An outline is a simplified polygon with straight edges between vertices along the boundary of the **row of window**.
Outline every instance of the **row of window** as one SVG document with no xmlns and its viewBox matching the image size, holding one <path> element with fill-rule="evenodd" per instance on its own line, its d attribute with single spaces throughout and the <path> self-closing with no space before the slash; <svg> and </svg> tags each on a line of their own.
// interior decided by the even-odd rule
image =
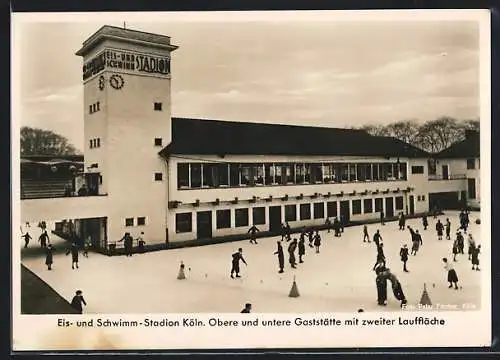
<svg viewBox="0 0 500 360">
<path fill-rule="evenodd" d="M 134 218 L 126 218 L 125 221 L 125 225 L 126 227 L 130 227 L 135 226 L 134 223 Z M 137 226 L 142 226 L 146 225 L 146 217 L 138 217 L 137 220 Z"/>
<path fill-rule="evenodd" d="M 297 205 L 299 208 L 299 220 L 321 219 L 325 219 L 325 204 L 326 206 L 326 217 L 331 218 L 338 216 L 337 205 L 335 200 L 330 202 L 325 202 L 285 205 L 284 210 L 284 217 L 285 221 L 290 222 L 297 221 Z M 383 211 L 383 198 L 377 198 L 373 199 L 362 199 L 352 200 L 351 206 L 353 215 L 365 214 Z M 192 213 L 180 213 L 176 214 L 176 233 L 192 232 Z M 223 209 L 221 210 L 216 210 L 216 228 L 219 229 L 231 228 L 231 209 Z M 235 218 L 235 227 L 244 227 L 249 226 L 249 208 L 242 208 L 234 210 Z M 252 211 L 254 225 L 260 225 L 265 224 L 265 207 L 256 207 L 251 209 Z M 395 210 L 403 210 L 404 203 L 403 196 L 395 197 Z"/>
<path fill-rule="evenodd" d="M 178 163 L 177 168 L 178 189 L 225 187 L 301 184 L 312 184 L 369 181 L 407 180 L 407 163 L 272 163 L 262 164 L 226 163 Z"/>
<path fill-rule="evenodd" d="M 100 146 L 100 138 L 94 138 L 96 139 L 91 139 L 89 140 L 90 146 L 90 148 L 99 148 Z"/>
<path fill-rule="evenodd" d="M 417 201 L 425 201 L 425 195 L 423 195 L 419 196 L 421 195 L 417 196 Z"/>
<path fill-rule="evenodd" d="M 99 101 L 93 104 L 89 105 L 89 114 L 92 114 L 96 112 L 100 111 L 100 103 Z"/>
</svg>

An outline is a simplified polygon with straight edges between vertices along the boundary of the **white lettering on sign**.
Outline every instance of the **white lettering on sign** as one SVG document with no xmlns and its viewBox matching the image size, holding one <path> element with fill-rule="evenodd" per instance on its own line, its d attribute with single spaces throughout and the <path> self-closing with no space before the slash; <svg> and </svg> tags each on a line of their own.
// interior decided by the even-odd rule
<svg viewBox="0 0 500 360">
<path fill-rule="evenodd" d="M 134 72 L 149 73 L 168 75 L 170 72 L 170 59 L 167 57 L 139 54 L 126 51 L 110 50 L 106 50 L 101 53 L 83 65 L 83 81 L 99 73 L 107 68 L 112 69 L 120 69 Z"/>
</svg>

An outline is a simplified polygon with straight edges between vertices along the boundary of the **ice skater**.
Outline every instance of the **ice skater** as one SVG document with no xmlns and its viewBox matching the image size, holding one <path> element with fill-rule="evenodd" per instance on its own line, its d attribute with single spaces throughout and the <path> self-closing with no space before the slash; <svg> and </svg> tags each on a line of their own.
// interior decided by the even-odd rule
<svg viewBox="0 0 500 360">
<path fill-rule="evenodd" d="M 277 241 L 277 251 L 273 253 L 275 254 L 273 255 L 278 255 L 279 269 L 279 273 L 283 273 L 284 271 L 284 255 L 283 248 L 280 241 Z"/>
<path fill-rule="evenodd" d="M 83 294 L 81 290 L 77 290 L 71 302 L 71 306 L 80 314 L 84 313 L 83 312 L 83 309 L 82 304 L 86 306 L 88 305 L 83 297 Z"/>
<path fill-rule="evenodd" d="M 424 230 L 427 230 L 428 224 L 427 214 L 426 216 L 425 213 L 422 217 L 422 224 L 424 228 Z"/>
<path fill-rule="evenodd" d="M 464 254 L 465 240 L 461 232 L 457 232 L 457 239 L 458 253 L 463 254 Z"/>
<path fill-rule="evenodd" d="M 309 247 L 311 248 L 315 247 L 313 245 L 314 236 L 314 233 L 312 229 L 309 229 L 308 233 L 308 237 Z"/>
<path fill-rule="evenodd" d="M 405 228 L 406 220 L 404 213 L 403 215 L 403 212 L 400 212 L 399 221 L 399 230 L 403 230 L 404 232 Z"/>
<path fill-rule="evenodd" d="M 377 272 L 377 269 L 381 269 L 381 268 L 385 269 L 386 264 L 386 260 L 385 255 L 383 251 L 383 244 L 380 244 L 377 248 L 377 256 L 375 264 L 373 267 L 373 271 Z"/>
<path fill-rule="evenodd" d="M 246 303 L 244 309 L 239 313 L 251 313 L 252 305 L 251 303 Z"/>
<path fill-rule="evenodd" d="M 472 270 L 480 271 L 479 266 L 479 256 L 481 248 L 481 245 L 479 245 L 473 249 L 471 263 L 472 261 Z"/>
<path fill-rule="evenodd" d="M 48 243 L 50 243 L 49 237 L 47 233 L 47 231 L 43 230 L 40 236 L 39 235 L 39 240 L 41 248 L 46 248 Z"/>
<path fill-rule="evenodd" d="M 25 243 L 24 248 L 27 248 L 30 242 L 30 241 L 32 238 L 29 233 L 30 232 L 27 232 L 21 236 L 24 239 Z"/>
<path fill-rule="evenodd" d="M 333 235 L 336 237 L 340 237 L 341 235 L 341 231 L 340 233 L 341 226 L 339 221 L 337 217 L 335 217 L 334 220 L 333 226 L 335 234 Z"/>
<path fill-rule="evenodd" d="M 383 240 L 380 234 L 380 230 L 378 228 L 377 230 L 373 237 L 373 241 L 376 245 L 378 249 L 379 246 L 381 241 Z"/>
<path fill-rule="evenodd" d="M 451 288 L 454 286 L 457 291 L 458 289 L 458 282 L 459 280 L 456 272 L 453 266 L 450 262 L 448 262 L 447 258 L 441 258 L 445 265 L 444 268 L 447 272 L 447 281 L 449 282 L 449 286 L 447 287 Z"/>
<path fill-rule="evenodd" d="M 314 236 L 314 245 L 316 249 L 316 253 L 318 253 L 320 252 L 319 248 L 320 250 L 321 241 L 321 237 L 318 230 L 316 230 L 316 232 Z"/>
<path fill-rule="evenodd" d="M 128 257 L 134 255 L 132 254 L 133 250 L 133 239 L 130 234 L 129 232 L 126 232 L 122 238 L 117 242 L 122 242 L 124 243 L 124 247 L 125 255 Z"/>
<path fill-rule="evenodd" d="M 370 239 L 368 232 L 368 229 L 366 223 L 363 228 L 363 242 L 366 242 L 370 243 L 371 242 Z"/>
<path fill-rule="evenodd" d="M 303 263 L 302 255 L 303 257 L 305 254 L 305 243 L 304 239 L 301 239 L 298 243 L 298 247 L 299 263 Z"/>
<path fill-rule="evenodd" d="M 297 239 L 293 239 L 288 248 L 289 258 L 289 262 L 292 268 L 296 268 L 296 261 L 295 254 L 295 250 L 297 247 Z"/>
<path fill-rule="evenodd" d="M 447 240 L 451 240 L 451 235 L 450 237 L 451 229 L 451 223 L 448 217 L 446 220 L 445 230 L 446 228 L 446 238 Z"/>
<path fill-rule="evenodd" d="M 246 266 L 247 264 L 242 254 L 243 252 L 242 248 L 239 248 L 237 253 L 232 254 L 232 265 L 230 277 L 234 279 L 234 273 L 236 274 L 236 278 L 240 278 L 241 276 L 239 275 L 240 271 L 240 264 L 239 266 L 240 259 Z"/>
<path fill-rule="evenodd" d="M 88 250 L 90 249 L 92 242 L 91 236 L 89 235 L 86 239 L 84 243 L 83 256 L 86 256 L 84 257 L 88 258 Z"/>
<path fill-rule="evenodd" d="M 285 223 L 283 223 L 281 229 L 281 241 L 283 241 L 286 237 L 286 227 Z"/>
<path fill-rule="evenodd" d="M 291 228 L 288 222 L 286 222 L 286 238 L 287 242 L 291 240 Z"/>
<path fill-rule="evenodd" d="M 66 251 L 66 256 L 70 254 L 71 252 L 72 260 L 72 269 L 75 269 L 75 265 L 77 270 L 78 269 L 79 269 L 78 263 L 79 257 L 79 251 L 78 247 L 76 243 L 72 243 L 71 247 Z"/>
<path fill-rule="evenodd" d="M 46 264 L 49 271 L 53 270 L 52 269 L 53 259 L 53 248 L 51 244 L 49 244 L 45 250 L 46 254 L 45 260 L 45 264 Z"/>
<path fill-rule="evenodd" d="M 441 223 L 439 219 L 438 220 L 436 224 L 436 230 L 438 238 L 438 240 L 442 240 L 443 235 L 444 225 Z"/>
<path fill-rule="evenodd" d="M 256 238 L 256 233 L 260 231 L 254 224 L 248 231 L 249 234 L 250 232 L 250 243 L 257 244 L 258 244 Z"/>
<path fill-rule="evenodd" d="M 385 225 L 385 218 L 384 213 L 382 210 L 380 213 L 380 223 L 381 225 Z"/>
<path fill-rule="evenodd" d="M 340 232 L 343 233 L 344 233 L 344 228 L 346 224 L 346 220 L 344 216 L 345 215 L 341 215 L 339 216 L 339 220 Z"/>
<path fill-rule="evenodd" d="M 403 308 L 407 303 L 404 293 L 402 289 L 402 286 L 400 282 L 397 278 L 390 270 L 391 269 L 387 269 L 384 273 L 384 275 L 391 283 L 393 293 L 396 299 L 401 302 L 401 307 Z"/>
<path fill-rule="evenodd" d="M 384 276 L 385 266 L 380 266 L 375 270 L 376 274 L 376 278 L 377 298 L 377 302 L 379 306 L 386 306 L 387 304 L 387 279 L 385 275 Z"/>
<path fill-rule="evenodd" d="M 145 249 L 144 232 L 140 232 L 140 233 L 136 240 L 137 240 L 138 246 L 138 250 L 140 253 L 144 253 Z"/>
<path fill-rule="evenodd" d="M 409 272 L 407 269 L 407 264 L 409 253 L 408 247 L 405 243 L 402 248 L 400 250 L 400 256 L 401 260 L 403 263 L 403 271 L 405 272 Z"/>
<path fill-rule="evenodd" d="M 455 239 L 453 242 L 452 248 L 453 260 L 454 262 L 458 261 L 456 259 L 456 256 L 459 252 L 458 239 Z"/>
<path fill-rule="evenodd" d="M 475 242 L 473 238 L 472 234 L 469 233 L 468 240 L 468 260 L 471 260 L 472 255 L 475 248 L 476 247 Z"/>
</svg>

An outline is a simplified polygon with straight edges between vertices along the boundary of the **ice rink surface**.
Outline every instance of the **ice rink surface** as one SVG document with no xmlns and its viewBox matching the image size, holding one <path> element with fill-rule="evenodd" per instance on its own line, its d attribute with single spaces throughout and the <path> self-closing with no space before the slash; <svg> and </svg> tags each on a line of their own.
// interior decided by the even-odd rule
<svg viewBox="0 0 500 360">
<path fill-rule="evenodd" d="M 278 257 L 273 254 L 281 237 L 258 239 L 258 246 L 246 241 L 137 254 L 131 257 L 119 256 L 111 257 L 91 252 L 88 259 L 80 255 L 80 270 L 71 270 L 71 257 L 59 250 L 54 256 L 53 272 L 46 269 L 44 256 L 22 256 L 22 263 L 70 301 L 77 289 L 81 289 L 88 304 L 83 313 L 195 313 L 199 312 L 228 313 L 239 312 L 247 301 L 253 304 L 253 312 L 262 313 L 352 312 L 361 308 L 367 311 L 400 311 L 400 304 L 394 297 L 388 282 L 388 304 L 385 308 L 377 305 L 376 297 L 375 274 L 372 269 L 376 259 L 376 247 L 374 243 L 363 243 L 362 226 L 348 227 L 339 239 L 331 232 L 321 231 L 322 245 L 319 254 L 307 246 L 303 264 L 298 264 L 297 269 L 292 269 L 288 263 L 287 242 L 283 242 L 285 257 L 285 273 L 278 274 Z M 444 239 L 438 242 L 435 227 L 436 220 L 429 216 L 429 228 L 424 232 L 421 219 L 408 219 L 407 224 L 420 231 L 424 241 L 417 256 L 410 256 L 407 266 L 410 273 L 403 273 L 399 253 L 401 246 L 406 243 L 411 250 L 409 230 L 399 231 L 397 222 L 367 225 L 371 237 L 378 228 L 382 235 L 387 265 L 400 281 L 409 305 L 419 304 L 425 282 L 433 305 L 440 304 L 458 310 L 472 310 L 481 308 L 481 271 L 473 271 L 467 253 L 467 236 L 465 243 L 465 255 L 458 255 L 454 264 L 459 278 L 460 290 L 449 289 L 442 257 L 452 258 L 452 241 Z M 231 256 L 239 247 L 243 248 L 243 255 L 249 266 L 241 265 L 241 279 L 230 279 Z M 480 225 L 474 224 L 480 213 L 474 212 L 470 214 L 471 222 L 468 233 L 472 233 L 477 244 L 481 244 Z M 448 216 L 452 224 L 452 240 L 458 228 L 458 212 L 449 211 L 438 218 L 444 223 Z M 301 297 L 295 298 L 288 297 L 295 276 Z M 181 260 L 185 265 L 186 280 L 177 280 Z M 34 239 L 30 246 L 36 246 L 40 229 L 32 227 L 30 232 Z M 51 235 L 54 246 L 59 249 L 69 245 Z"/>
</svg>

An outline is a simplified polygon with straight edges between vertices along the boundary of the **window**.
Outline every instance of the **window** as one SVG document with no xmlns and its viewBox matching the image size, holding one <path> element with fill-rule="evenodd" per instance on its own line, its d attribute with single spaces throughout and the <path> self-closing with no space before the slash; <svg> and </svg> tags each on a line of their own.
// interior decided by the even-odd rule
<svg viewBox="0 0 500 360">
<path fill-rule="evenodd" d="M 189 164 L 187 163 L 180 163 L 178 164 L 177 165 L 177 174 L 178 188 L 189 188 Z"/>
<path fill-rule="evenodd" d="M 363 201 L 364 213 L 372 213 L 373 211 L 373 199 L 364 199 Z"/>
<path fill-rule="evenodd" d="M 244 164 L 245 165 L 240 165 L 240 185 L 246 185 L 244 186 L 250 185 L 251 171 L 251 166 Z"/>
<path fill-rule="evenodd" d="M 100 138 L 97 138 L 97 147 L 100 147 Z"/>
<path fill-rule="evenodd" d="M 264 168 L 265 176 L 265 184 L 267 185 L 271 185 L 275 183 L 275 169 L 274 164 L 265 164 Z"/>
<path fill-rule="evenodd" d="M 295 172 L 294 165 L 282 165 L 282 170 L 283 174 L 284 184 L 293 184 L 295 181 Z"/>
<path fill-rule="evenodd" d="M 99 175 L 99 184 L 102 185 L 103 178 L 102 175 Z"/>
<path fill-rule="evenodd" d="M 336 217 L 337 215 L 337 202 L 335 201 L 331 202 L 327 202 L 327 217 Z"/>
<path fill-rule="evenodd" d="M 382 212 L 383 210 L 383 199 L 381 198 L 375 198 L 375 212 Z"/>
<path fill-rule="evenodd" d="M 214 164 L 202 164 L 202 187 L 214 187 L 214 172 L 215 168 Z"/>
<path fill-rule="evenodd" d="M 407 164 L 405 163 L 400 163 L 399 174 L 400 175 L 399 179 L 402 180 L 407 180 Z"/>
<path fill-rule="evenodd" d="M 473 159 L 467 159 L 467 169 L 475 169 L 475 159 L 471 158 Z"/>
<path fill-rule="evenodd" d="M 253 215 L 253 225 L 261 225 L 265 224 L 265 208 L 263 207 L 256 207 L 252 209 Z"/>
<path fill-rule="evenodd" d="M 325 217 L 324 214 L 324 203 L 320 202 L 322 203 L 314 203 L 314 219 L 321 219 Z"/>
<path fill-rule="evenodd" d="M 248 226 L 249 224 L 249 213 L 248 209 L 236 209 L 235 212 L 235 226 L 237 227 L 241 227 Z"/>
<path fill-rule="evenodd" d="M 89 140 L 89 144 L 90 148 L 93 148 L 93 141 L 91 140 Z"/>
<path fill-rule="evenodd" d="M 130 227 L 130 226 L 134 226 L 134 218 L 126 218 L 125 221 L 125 226 Z"/>
<path fill-rule="evenodd" d="M 217 210 L 216 213 L 216 221 L 217 229 L 230 228 L 231 226 L 231 211 L 229 210 Z"/>
<path fill-rule="evenodd" d="M 425 195 L 422 195 L 421 198 L 422 201 L 425 201 Z"/>
<path fill-rule="evenodd" d="M 356 181 L 356 164 L 349 164 L 349 181 L 354 182 L 352 181 Z"/>
<path fill-rule="evenodd" d="M 428 159 L 428 174 L 431 175 L 436 175 L 436 173 L 437 163 L 435 159 Z"/>
<path fill-rule="evenodd" d="M 310 182 L 313 183 L 322 183 L 323 181 L 323 168 L 321 164 L 311 164 L 310 167 L 310 175 L 311 177 Z"/>
<path fill-rule="evenodd" d="M 99 111 L 100 111 L 100 104 L 99 100 L 96 104 L 96 110 Z"/>
<path fill-rule="evenodd" d="M 93 113 L 92 109 L 92 105 L 89 105 L 89 114 L 92 114 Z"/>
<path fill-rule="evenodd" d="M 334 180 L 334 170 L 332 164 L 324 164 L 323 167 L 323 182 L 326 183 L 333 182 Z"/>
<path fill-rule="evenodd" d="M 229 186 L 229 165 L 227 164 L 218 164 L 217 166 L 218 186 Z"/>
<path fill-rule="evenodd" d="M 311 219 L 311 208 L 310 204 L 300 204 L 300 220 L 307 220 Z"/>
<path fill-rule="evenodd" d="M 469 178 L 468 180 L 467 178 L 468 190 L 468 198 L 471 199 L 476 199 L 476 183 L 474 178 Z"/>
<path fill-rule="evenodd" d="M 353 215 L 361 214 L 361 200 L 353 200 L 352 203 L 352 211 Z"/>
<path fill-rule="evenodd" d="M 154 145 L 157 146 L 162 146 L 162 138 L 155 138 L 154 141 Z"/>
<path fill-rule="evenodd" d="M 285 221 L 295 221 L 297 220 L 296 205 L 285 205 Z"/>
<path fill-rule="evenodd" d="M 96 104 L 92 104 L 92 112 L 96 112 Z"/>
<path fill-rule="evenodd" d="M 240 185 L 239 178 L 239 165 L 237 164 L 230 164 L 230 186 L 238 186 Z"/>
<path fill-rule="evenodd" d="M 365 176 L 366 175 L 365 179 L 371 181 L 373 179 L 372 174 L 372 164 L 366 164 L 366 172 Z"/>
<path fill-rule="evenodd" d="M 162 181 L 163 177 L 162 175 L 164 174 L 160 173 L 155 173 L 154 175 L 155 181 Z"/>
<path fill-rule="evenodd" d="M 144 217 L 138 217 L 137 220 L 137 225 L 140 226 L 144 226 L 146 222 L 146 218 Z"/>
<path fill-rule="evenodd" d="M 251 185 L 264 185 L 264 166 L 261 164 L 256 165 L 252 166 L 252 178 Z"/>
<path fill-rule="evenodd" d="M 181 233 L 192 232 L 192 214 L 190 213 L 179 213 L 177 214 L 176 215 L 176 233 Z"/>
<path fill-rule="evenodd" d="M 404 207 L 403 198 L 402 196 L 397 196 L 395 199 L 395 206 L 396 210 L 403 210 Z"/>
<path fill-rule="evenodd" d="M 380 180 L 379 173 L 379 168 L 380 168 L 379 164 L 373 164 L 372 167 L 372 172 L 373 176 L 372 177 L 374 181 L 378 181 Z"/>
<path fill-rule="evenodd" d="M 365 164 L 357 164 L 357 180 L 360 181 L 365 181 L 366 179 L 366 171 L 367 165 Z"/>
<path fill-rule="evenodd" d="M 424 174 L 424 166 L 412 166 L 411 169 L 412 174 Z"/>
<path fill-rule="evenodd" d="M 348 164 L 340 164 L 340 171 L 341 181 L 345 181 L 344 182 L 348 181 L 349 177 L 349 168 Z"/>
<path fill-rule="evenodd" d="M 190 165 L 190 169 L 191 175 L 190 179 L 191 183 L 191 188 L 200 188 L 201 186 L 201 164 L 197 163 L 195 163 Z"/>
<path fill-rule="evenodd" d="M 421 201 L 421 197 L 419 194 L 417 197 L 417 201 Z"/>
<path fill-rule="evenodd" d="M 154 105 L 154 110 L 157 111 L 162 111 L 162 103 L 160 102 L 155 102 Z"/>
</svg>

